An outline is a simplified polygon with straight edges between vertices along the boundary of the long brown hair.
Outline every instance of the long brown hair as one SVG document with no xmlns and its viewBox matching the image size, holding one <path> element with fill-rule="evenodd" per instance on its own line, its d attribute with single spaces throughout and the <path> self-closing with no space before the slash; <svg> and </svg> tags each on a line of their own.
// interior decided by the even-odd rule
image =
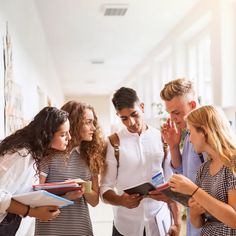
<svg viewBox="0 0 236 236">
<path fill-rule="evenodd" d="M 35 162 L 37 169 L 37 174 L 40 167 L 40 162 L 48 156 L 51 151 L 50 144 L 52 140 L 54 135 L 58 130 L 63 123 L 67 121 L 68 117 L 68 112 L 60 110 L 55 107 L 45 107 L 36 115 L 30 123 L 21 129 L 18 130 L 14 133 L 6 137 L 0 144 L 0 155 L 4 155 L 8 152 L 13 153 L 23 148 L 27 149 L 32 156 Z"/>
<path fill-rule="evenodd" d="M 70 129 L 71 139 L 68 146 L 69 151 L 78 146 L 79 146 L 80 150 L 80 154 L 82 158 L 86 161 L 92 174 L 96 175 L 100 173 L 104 170 L 105 166 L 105 155 L 106 147 L 105 143 L 100 126 L 99 126 L 97 117 L 94 108 L 90 105 L 82 102 L 70 101 L 63 105 L 61 109 L 69 113 Z M 85 109 L 90 109 L 93 113 L 94 117 L 94 121 L 93 126 L 94 124 L 95 130 L 93 136 L 92 141 L 80 141 L 80 135 L 81 129 L 84 124 Z"/>
</svg>

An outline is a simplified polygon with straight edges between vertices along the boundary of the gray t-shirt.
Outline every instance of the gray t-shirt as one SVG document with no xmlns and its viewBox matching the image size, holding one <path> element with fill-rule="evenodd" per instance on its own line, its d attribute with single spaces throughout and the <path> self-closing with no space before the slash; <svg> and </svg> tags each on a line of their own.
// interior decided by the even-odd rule
<svg viewBox="0 0 236 236">
<path fill-rule="evenodd" d="M 81 199 L 76 200 L 74 205 L 71 205 L 60 209 L 61 212 L 57 218 L 51 221 L 43 222 L 37 221 L 36 226 L 35 235 L 38 236 L 42 235 L 47 236 L 71 236 L 69 235 L 78 236 L 93 236 L 92 226 L 87 203 L 84 197 L 79 198 Z M 51 161 L 42 165 L 41 170 L 46 176 L 46 183 L 55 182 L 59 182 L 64 181 L 70 179 L 80 178 L 86 181 L 91 180 L 91 174 L 89 169 L 86 163 L 80 156 L 79 152 L 75 148 L 70 154 L 69 158 L 66 158 L 65 155 L 54 155 Z"/>
</svg>

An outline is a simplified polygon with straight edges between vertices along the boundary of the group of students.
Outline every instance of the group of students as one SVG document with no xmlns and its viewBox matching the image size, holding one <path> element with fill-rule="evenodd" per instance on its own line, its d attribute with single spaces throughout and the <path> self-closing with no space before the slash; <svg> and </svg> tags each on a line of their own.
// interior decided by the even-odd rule
<svg viewBox="0 0 236 236">
<path fill-rule="evenodd" d="M 24 217 L 28 216 L 36 218 L 35 235 L 54 236 L 66 235 L 93 236 L 93 231 L 87 203 L 95 207 L 99 201 L 99 195 L 104 202 L 113 205 L 114 215 L 112 236 L 160 236 L 169 235 L 176 236 L 180 235 L 181 221 L 181 211 L 178 203 L 156 190 L 152 191 L 146 196 L 124 193 L 125 189 L 145 182 L 149 182 L 156 173 L 163 172 L 173 191 L 184 193 L 191 196 L 187 210 L 187 236 L 208 235 L 236 235 L 236 139 L 227 119 L 215 106 L 205 106 L 199 107 L 192 83 L 185 79 L 177 79 L 166 84 L 160 94 L 161 98 L 170 117 L 160 131 L 146 123 L 143 115 L 145 109 L 144 104 L 140 101 L 136 91 L 130 88 L 122 87 L 113 94 L 112 102 L 117 114 L 124 126 L 117 134 L 119 141 L 119 160 L 115 156 L 115 150 L 112 144 L 104 139 L 93 107 L 83 103 L 72 101 L 68 102 L 60 109 L 53 107 L 46 107 L 40 111 L 28 125 L 5 138 L 0 144 L 0 235 L 14 235 L 24 227 Z M 31 208 L 12 199 L 14 194 L 30 191 L 34 183 L 46 183 L 63 181 L 76 178 L 81 178 L 92 183 L 92 191 L 88 193 L 83 190 L 69 192 L 62 196 L 76 203 L 60 209 L 53 206 Z M 168 214 L 174 219 L 166 229 L 165 219 Z M 163 143 L 169 146 L 167 155 Z M 180 142 L 183 138 L 183 148 Z"/>
<path fill-rule="evenodd" d="M 17 234 L 21 236 L 25 236 L 25 224 L 27 219 L 22 219 L 27 216 L 36 217 L 35 235 L 93 235 L 93 232 L 87 203 L 93 206 L 97 205 L 99 201 L 99 187 L 98 176 L 105 166 L 105 161 L 104 154 L 106 145 L 99 126 L 95 112 L 93 107 L 84 103 L 70 101 L 60 109 L 53 107 L 46 107 L 41 110 L 28 125 L 5 138 L 0 144 L 0 231 L 0 235 L 9 236 Z M 34 208 L 20 203 L 12 199 L 12 195 L 32 191 L 32 184 L 41 183 L 58 182 L 76 178 L 80 178 L 86 181 L 91 181 L 91 191 L 85 194 L 83 190 L 69 192 L 62 196 L 76 203 L 59 210 L 56 206 L 38 207 Z"/>
</svg>

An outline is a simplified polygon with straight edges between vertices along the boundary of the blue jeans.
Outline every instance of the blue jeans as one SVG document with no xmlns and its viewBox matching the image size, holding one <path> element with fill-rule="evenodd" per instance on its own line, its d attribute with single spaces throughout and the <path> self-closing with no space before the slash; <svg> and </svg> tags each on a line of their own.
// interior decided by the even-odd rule
<svg viewBox="0 0 236 236">
<path fill-rule="evenodd" d="M 14 236 L 16 233 L 20 225 L 21 221 L 22 218 L 18 215 L 10 213 L 7 214 L 7 215 L 0 224 L 0 236 Z"/>
</svg>

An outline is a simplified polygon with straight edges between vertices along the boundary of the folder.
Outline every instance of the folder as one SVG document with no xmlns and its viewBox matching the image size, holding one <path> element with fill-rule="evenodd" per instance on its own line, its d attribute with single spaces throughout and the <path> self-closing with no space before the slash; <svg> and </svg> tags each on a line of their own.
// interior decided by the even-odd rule
<svg viewBox="0 0 236 236">
<path fill-rule="evenodd" d="M 48 206 L 54 206 L 63 207 L 74 204 L 74 202 L 56 195 L 51 193 L 44 190 L 38 190 L 40 191 L 35 191 L 21 194 L 13 195 L 12 198 L 17 201 L 26 205 L 30 205 L 31 207 Z"/>
</svg>

